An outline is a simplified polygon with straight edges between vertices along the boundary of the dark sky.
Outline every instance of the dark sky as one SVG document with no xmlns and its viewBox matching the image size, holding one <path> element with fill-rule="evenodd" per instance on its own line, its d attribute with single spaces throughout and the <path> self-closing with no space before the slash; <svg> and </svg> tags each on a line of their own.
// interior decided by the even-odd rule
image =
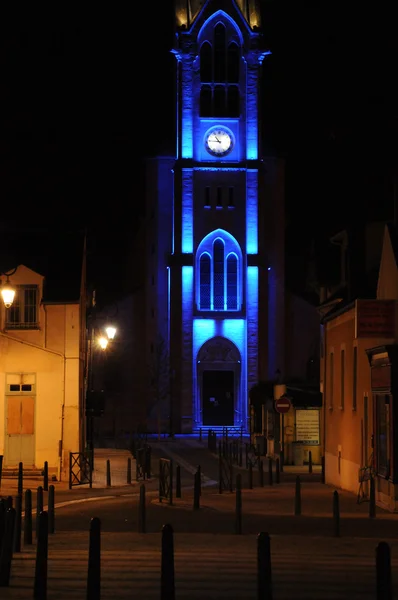
<svg viewBox="0 0 398 600">
<path fill-rule="evenodd" d="M 172 0 L 142 3 L 138 13 L 125 6 L 80 13 L 22 23 L 8 23 L 1 36 L 0 186 L 3 225 L 10 221 L 29 228 L 43 221 L 50 228 L 90 227 L 95 255 L 114 280 L 124 277 L 127 240 L 132 236 L 143 207 L 142 156 L 166 148 L 173 140 L 174 97 L 172 44 L 173 40 Z M 288 214 L 288 253 L 302 261 L 313 235 L 325 236 L 354 217 L 389 218 L 392 205 L 392 174 L 397 158 L 397 37 L 391 8 L 374 3 L 322 2 L 274 1 L 264 3 L 264 32 L 271 54 L 263 67 L 264 129 L 267 147 L 286 159 L 286 203 Z"/>
</svg>

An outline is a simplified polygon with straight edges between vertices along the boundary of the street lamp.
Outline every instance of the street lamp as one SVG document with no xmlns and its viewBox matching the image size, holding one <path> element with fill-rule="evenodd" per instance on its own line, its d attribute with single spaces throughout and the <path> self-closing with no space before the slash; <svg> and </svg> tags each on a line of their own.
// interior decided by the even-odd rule
<svg viewBox="0 0 398 600">
<path fill-rule="evenodd" d="M 17 268 L 14 268 L 13 270 L 6 272 L 1 272 L 0 275 L 6 276 L 6 281 L 1 287 L 1 294 L 5 308 L 9 308 L 12 306 L 16 292 L 15 287 L 12 286 L 8 278 L 16 272 Z"/>
</svg>

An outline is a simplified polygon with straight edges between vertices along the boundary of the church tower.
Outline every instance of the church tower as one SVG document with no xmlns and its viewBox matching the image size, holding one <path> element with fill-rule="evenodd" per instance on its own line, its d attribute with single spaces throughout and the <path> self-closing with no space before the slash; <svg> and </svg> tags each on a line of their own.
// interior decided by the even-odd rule
<svg viewBox="0 0 398 600">
<path fill-rule="evenodd" d="M 235 426 L 249 430 L 249 389 L 260 380 L 275 379 L 276 373 L 284 371 L 284 237 L 283 166 L 279 160 L 261 155 L 261 66 L 269 53 L 263 45 L 259 4 L 256 0 L 175 0 L 176 33 L 173 51 L 176 63 L 176 157 L 154 159 L 149 166 L 147 206 L 152 218 L 147 249 L 152 245 L 147 289 L 147 314 L 149 337 L 149 353 L 156 353 L 156 336 L 166 342 L 169 374 L 169 401 L 163 400 L 163 415 L 167 412 L 173 432 L 190 433 L 199 429 Z"/>
</svg>

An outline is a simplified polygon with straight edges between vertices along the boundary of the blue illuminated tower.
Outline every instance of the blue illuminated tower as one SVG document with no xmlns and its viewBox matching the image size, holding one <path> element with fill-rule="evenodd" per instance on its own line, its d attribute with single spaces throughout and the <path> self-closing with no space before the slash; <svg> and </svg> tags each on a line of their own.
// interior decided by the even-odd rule
<svg viewBox="0 0 398 600">
<path fill-rule="evenodd" d="M 175 0 L 176 30 L 174 53 L 176 61 L 176 155 L 172 158 L 156 158 L 149 167 L 149 206 L 153 213 L 152 237 L 157 240 L 150 259 L 154 275 L 146 287 L 156 306 L 156 317 L 148 327 L 152 341 L 159 332 L 167 342 L 170 365 L 171 395 L 170 411 L 174 431 L 191 432 L 203 427 L 242 426 L 247 432 L 249 425 L 249 389 L 260 380 L 274 379 L 276 370 L 284 370 L 284 180 L 283 165 L 274 157 L 262 157 L 260 133 L 261 99 L 261 64 L 269 52 L 263 47 L 259 6 L 257 0 Z"/>
</svg>

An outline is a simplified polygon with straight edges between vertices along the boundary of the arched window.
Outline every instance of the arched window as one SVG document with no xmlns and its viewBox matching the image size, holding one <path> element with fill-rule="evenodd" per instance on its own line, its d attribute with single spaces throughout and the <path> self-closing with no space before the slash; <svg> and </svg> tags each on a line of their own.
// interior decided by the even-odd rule
<svg viewBox="0 0 398 600">
<path fill-rule="evenodd" d="M 239 84 L 240 80 L 241 48 L 240 43 L 235 41 L 239 36 L 231 24 L 218 21 L 214 28 L 206 30 L 206 38 L 203 42 L 200 49 L 200 79 L 201 83 L 200 98 L 200 116 L 207 117 L 238 117 L 240 113 L 240 95 Z"/>
<path fill-rule="evenodd" d="M 237 310 L 237 301 L 238 279 L 238 260 L 236 254 L 229 254 L 227 258 L 227 310 Z"/>
<path fill-rule="evenodd" d="M 234 311 L 241 310 L 242 302 L 242 274 L 241 270 L 242 256 L 240 248 L 236 240 L 226 231 L 219 229 L 205 237 L 199 245 L 197 252 L 196 271 L 197 306 L 199 310 L 226 311 Z"/>
<path fill-rule="evenodd" d="M 200 52 L 200 78 L 202 83 L 209 83 L 213 81 L 212 68 L 212 47 L 210 43 L 206 41 L 202 44 Z"/>
<path fill-rule="evenodd" d="M 203 253 L 200 258 L 200 308 L 203 310 L 210 310 L 211 306 L 211 259 L 209 253 Z"/>
<path fill-rule="evenodd" d="M 231 43 L 228 47 L 227 62 L 227 83 L 238 83 L 239 81 L 240 54 L 239 46 L 235 43 Z"/>
</svg>

